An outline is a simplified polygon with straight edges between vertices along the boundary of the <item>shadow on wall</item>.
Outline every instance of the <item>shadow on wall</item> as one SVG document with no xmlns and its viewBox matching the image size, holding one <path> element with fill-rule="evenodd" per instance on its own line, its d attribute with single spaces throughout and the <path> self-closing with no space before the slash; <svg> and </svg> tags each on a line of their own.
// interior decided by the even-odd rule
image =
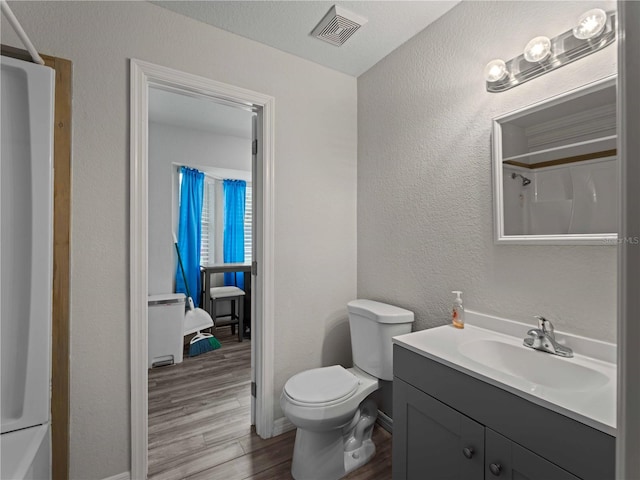
<svg viewBox="0 0 640 480">
<path fill-rule="evenodd" d="M 348 318 L 344 311 L 337 311 L 328 319 L 322 346 L 322 365 L 327 366 L 339 364 L 346 368 L 352 367 L 351 342 Z"/>
</svg>

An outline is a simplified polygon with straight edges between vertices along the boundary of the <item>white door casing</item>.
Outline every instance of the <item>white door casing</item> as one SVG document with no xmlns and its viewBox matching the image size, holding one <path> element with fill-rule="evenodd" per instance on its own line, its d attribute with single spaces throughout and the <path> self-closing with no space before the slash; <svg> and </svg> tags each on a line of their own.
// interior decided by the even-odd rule
<svg viewBox="0 0 640 480">
<path fill-rule="evenodd" d="M 274 236 L 273 220 L 274 114 L 275 98 L 266 95 L 136 59 L 131 59 L 130 64 L 130 325 L 131 423 L 131 479 L 145 479 L 147 474 L 148 424 L 147 356 L 148 344 L 148 314 L 147 307 L 148 285 L 148 126 L 149 87 L 159 88 L 197 97 L 212 99 L 219 103 L 257 111 L 259 124 L 257 162 L 257 176 L 254 180 L 254 198 L 259 198 L 255 219 L 256 229 L 254 259 L 259 261 L 257 275 L 252 277 L 254 289 L 252 324 L 252 361 L 256 363 L 252 371 L 252 380 L 256 381 L 255 414 L 256 431 L 263 439 L 273 436 L 273 397 L 274 385 L 273 374 L 274 352 L 273 278 Z"/>
</svg>

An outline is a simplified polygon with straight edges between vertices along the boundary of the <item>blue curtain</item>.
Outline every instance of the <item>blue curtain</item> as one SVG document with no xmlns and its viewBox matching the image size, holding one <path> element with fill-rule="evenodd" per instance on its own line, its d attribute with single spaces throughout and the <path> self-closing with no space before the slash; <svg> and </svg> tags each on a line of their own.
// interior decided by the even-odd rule
<svg viewBox="0 0 640 480">
<path fill-rule="evenodd" d="M 242 180 L 224 180 L 223 184 L 224 192 L 224 228 L 223 257 L 225 263 L 241 263 L 245 261 L 244 252 L 244 224 L 245 208 L 246 182 Z M 224 273 L 224 284 L 230 286 L 237 286 L 244 290 L 244 273 Z"/>
<path fill-rule="evenodd" d="M 201 229 L 201 221 L 204 181 L 204 173 L 197 170 L 181 166 L 180 211 L 179 222 L 178 245 L 188 285 L 188 290 L 196 306 L 200 305 L 201 284 L 200 265 Z M 176 272 L 176 292 L 188 294 L 179 263 Z"/>
</svg>

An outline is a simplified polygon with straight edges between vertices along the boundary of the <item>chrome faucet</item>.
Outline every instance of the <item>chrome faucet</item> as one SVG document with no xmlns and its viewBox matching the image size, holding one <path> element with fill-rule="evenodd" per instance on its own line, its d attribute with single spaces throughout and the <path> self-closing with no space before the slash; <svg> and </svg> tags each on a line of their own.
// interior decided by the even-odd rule
<svg viewBox="0 0 640 480">
<path fill-rule="evenodd" d="M 554 328 L 551 322 L 542 316 L 535 316 L 538 320 L 538 328 L 530 329 L 527 333 L 528 337 L 524 339 L 523 345 L 538 350 L 568 358 L 573 357 L 573 351 L 569 348 L 558 343 L 555 338 Z"/>
</svg>

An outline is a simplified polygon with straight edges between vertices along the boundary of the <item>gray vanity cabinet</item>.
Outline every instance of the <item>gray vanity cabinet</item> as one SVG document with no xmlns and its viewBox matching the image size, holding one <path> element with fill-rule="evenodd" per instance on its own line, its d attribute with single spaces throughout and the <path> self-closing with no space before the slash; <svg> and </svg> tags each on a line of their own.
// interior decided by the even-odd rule
<svg viewBox="0 0 640 480">
<path fill-rule="evenodd" d="M 484 426 L 476 422 L 399 379 L 394 385 L 394 406 L 399 398 L 403 408 L 394 409 L 393 462 L 393 479 L 422 479 L 429 478 L 441 480 L 482 480 L 484 476 Z M 405 452 L 404 461 L 396 461 L 395 449 Z"/>
<path fill-rule="evenodd" d="M 393 480 L 503 480 L 613 480 L 615 469 L 615 438 L 607 434 L 445 365 L 418 354 L 398 345 L 394 345 L 393 419 Z"/>
</svg>

